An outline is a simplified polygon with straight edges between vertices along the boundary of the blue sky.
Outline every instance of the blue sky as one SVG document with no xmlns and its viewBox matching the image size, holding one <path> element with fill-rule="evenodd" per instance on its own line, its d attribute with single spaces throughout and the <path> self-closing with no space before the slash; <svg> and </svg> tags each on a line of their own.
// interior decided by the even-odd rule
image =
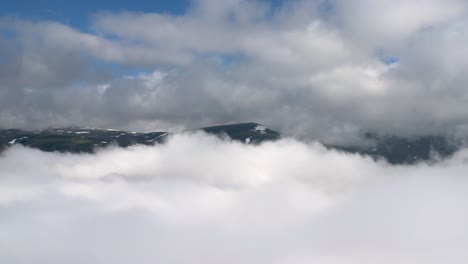
<svg viewBox="0 0 468 264">
<path fill-rule="evenodd" d="M 83 29 L 86 29 L 91 15 L 97 12 L 107 11 L 116 12 L 122 11 L 147 12 L 178 14 L 183 14 L 190 5 L 191 0 L 134 0 L 130 1 L 120 0 L 88 0 L 74 1 L 52 0 L 3 0 L 0 6 L 0 16 L 14 16 L 28 19 L 29 20 L 50 20 L 59 21 L 66 24 Z M 280 5 L 284 0 L 262 0 L 271 3 L 275 6 Z"/>
<path fill-rule="evenodd" d="M 40 20 L 44 19 L 57 21 L 77 27 L 81 28 L 85 28 L 91 15 L 96 12 L 105 11 L 136 11 L 180 14 L 184 12 L 189 5 L 189 1 L 185 0 L 140 0 L 134 1 L 96 0 L 66 1 L 60 0 L 4 0 L 0 7 L 0 15 L 5 16 L 16 16 L 33 20 Z"/>
</svg>

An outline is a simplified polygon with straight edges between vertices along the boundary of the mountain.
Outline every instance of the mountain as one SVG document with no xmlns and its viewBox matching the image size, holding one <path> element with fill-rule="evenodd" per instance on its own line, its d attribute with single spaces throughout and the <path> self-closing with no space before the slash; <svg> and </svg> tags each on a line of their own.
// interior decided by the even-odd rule
<svg viewBox="0 0 468 264">
<path fill-rule="evenodd" d="M 362 155 L 367 155 L 376 158 L 383 158 L 391 164 L 412 164 L 421 161 L 425 161 L 443 159 L 449 157 L 459 149 L 459 147 L 443 136 L 426 136 L 411 138 L 403 138 L 393 136 L 389 137 L 377 137 L 374 139 L 375 145 L 366 148 L 358 146 L 345 146 L 329 145 L 326 147 L 352 153 L 358 153 Z"/>
<path fill-rule="evenodd" d="M 86 127 L 68 127 L 70 128 L 51 129 L 27 131 L 23 130 L 15 129 L 0 130 L 0 151 L 14 144 L 20 144 L 29 147 L 51 152 L 56 151 L 60 152 L 83 153 L 90 153 L 94 152 L 96 148 L 112 145 L 117 145 L 121 147 L 126 147 L 137 144 L 146 145 L 152 145 L 163 142 L 169 134 L 168 132 L 157 132 L 143 133 L 122 131 L 111 129 L 98 129 Z M 275 140 L 280 138 L 280 134 L 259 124 L 253 123 L 240 123 L 242 124 L 225 125 L 201 128 L 193 131 L 200 130 L 223 137 L 228 137 L 233 140 L 240 141 L 247 144 L 257 144 L 269 140 Z"/>
<path fill-rule="evenodd" d="M 0 151 L 17 144 L 50 152 L 91 153 L 97 149 L 111 145 L 126 147 L 137 144 L 146 145 L 153 145 L 163 143 L 171 133 L 165 132 L 156 132 L 144 133 L 121 131 L 110 129 L 98 129 L 86 127 L 71 127 L 67 128 L 38 130 L 29 131 L 14 129 L 0 130 Z M 414 138 L 384 137 L 379 137 L 372 135 L 375 145 L 369 147 L 353 146 L 326 145 L 328 148 L 350 153 L 356 153 L 373 157 L 377 159 L 382 158 L 393 164 L 410 164 L 421 161 L 427 161 L 436 158 L 442 159 L 450 156 L 459 148 L 443 136 L 429 136 Z M 247 144 L 259 144 L 266 141 L 272 141 L 280 139 L 281 135 L 277 132 L 257 123 L 241 123 L 235 124 L 214 126 L 197 129 L 191 131 L 203 131 L 207 133 L 229 138 Z"/>
<path fill-rule="evenodd" d="M 276 140 L 280 138 L 280 134 L 279 133 L 259 124 L 255 123 L 243 123 L 239 124 L 223 125 L 217 126 L 207 127 L 200 129 L 208 133 L 218 135 L 225 135 L 234 140 L 240 141 L 246 143 L 260 143 L 266 141 Z"/>
<path fill-rule="evenodd" d="M 77 153 L 84 152 L 91 153 L 98 147 L 104 147 L 113 144 L 123 147 L 138 144 L 151 145 L 157 143 L 161 143 L 168 134 L 167 132 L 161 132 L 141 133 L 122 131 L 107 129 L 103 130 L 99 129 L 75 127 L 69 127 L 71 128 L 52 129 L 28 131 L 20 130 L 16 129 L 0 130 L 0 149 L 3 149 L 14 144 L 21 144 L 28 147 L 35 148 L 45 151 L 52 151 Z"/>
</svg>

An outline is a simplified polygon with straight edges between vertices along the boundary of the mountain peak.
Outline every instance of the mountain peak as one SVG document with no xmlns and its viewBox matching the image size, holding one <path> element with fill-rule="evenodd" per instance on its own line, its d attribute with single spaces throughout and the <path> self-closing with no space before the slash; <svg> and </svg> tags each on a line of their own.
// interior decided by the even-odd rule
<svg viewBox="0 0 468 264">
<path fill-rule="evenodd" d="M 240 123 L 236 124 L 220 125 L 202 128 L 202 130 L 208 133 L 219 135 L 226 135 L 233 140 L 241 141 L 248 144 L 253 143 L 260 143 L 264 141 L 276 140 L 280 138 L 280 134 L 260 124 L 252 122 L 247 123 Z"/>
</svg>

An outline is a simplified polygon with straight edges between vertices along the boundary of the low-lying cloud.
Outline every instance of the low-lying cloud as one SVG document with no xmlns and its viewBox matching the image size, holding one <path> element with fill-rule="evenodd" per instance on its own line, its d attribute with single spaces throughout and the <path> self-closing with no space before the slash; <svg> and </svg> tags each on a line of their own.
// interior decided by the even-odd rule
<svg viewBox="0 0 468 264">
<path fill-rule="evenodd" d="M 462 150 L 450 159 L 433 165 L 393 166 L 364 157 L 328 150 L 316 143 L 307 143 L 286 139 L 256 146 L 227 141 L 203 134 L 177 134 L 164 145 L 104 149 L 95 154 L 69 154 L 47 153 L 14 145 L 0 156 L 0 263 L 196 263 L 312 263 L 329 264 L 398 263 L 405 264 L 466 263 L 468 242 L 468 207 L 467 150 Z"/>
</svg>

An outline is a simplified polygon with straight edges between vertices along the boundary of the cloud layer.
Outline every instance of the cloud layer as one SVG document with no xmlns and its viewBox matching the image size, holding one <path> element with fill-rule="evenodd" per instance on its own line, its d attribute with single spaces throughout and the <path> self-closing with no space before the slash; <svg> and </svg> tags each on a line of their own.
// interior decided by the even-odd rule
<svg viewBox="0 0 468 264">
<path fill-rule="evenodd" d="M 290 135 L 333 141 L 354 139 L 358 133 L 373 131 L 385 134 L 412 135 L 453 132 L 465 134 L 467 121 L 465 68 L 468 61 L 466 42 L 468 30 L 466 0 L 436 1 L 402 1 L 336 0 L 286 1 L 276 6 L 265 1 L 223 0 L 218 2 L 195 0 L 182 15 L 136 12 L 98 12 L 91 17 L 89 28 L 77 28 L 55 21 L 28 21 L 16 18 L 3 18 L 0 23 L 3 33 L 0 38 L 0 56 L 5 59 L 0 68 L 0 103 L 1 107 L 0 122 L 3 127 L 38 127 L 76 124 L 142 130 L 153 130 L 191 128 L 220 123 L 254 121 L 262 123 Z"/>
<path fill-rule="evenodd" d="M 125 149 L 105 149 L 94 155 L 79 155 L 47 153 L 15 146 L 3 154 L 0 161 L 0 263 L 130 263 L 311 263 L 330 264 L 379 263 L 426 264 L 446 262 L 457 264 L 466 262 L 468 206 L 466 202 L 468 182 L 466 176 L 468 151 L 463 150 L 450 159 L 436 165 L 394 166 L 359 156 L 329 151 L 315 143 L 303 143 L 288 139 L 256 146 L 226 141 L 202 134 L 183 134 L 172 137 L 166 145 L 152 147 L 138 146 Z"/>
</svg>

